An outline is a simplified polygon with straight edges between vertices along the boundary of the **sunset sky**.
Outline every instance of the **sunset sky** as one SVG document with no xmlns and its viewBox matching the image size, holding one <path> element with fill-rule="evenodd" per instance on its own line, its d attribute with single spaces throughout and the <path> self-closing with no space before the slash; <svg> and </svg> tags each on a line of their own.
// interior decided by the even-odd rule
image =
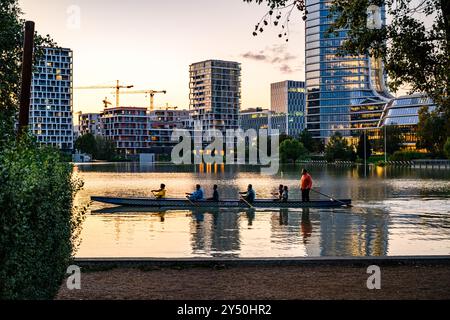
<svg viewBox="0 0 450 320">
<path fill-rule="evenodd" d="M 123 84 L 132 85 L 137 89 L 168 90 L 167 96 L 156 96 L 156 104 L 163 107 L 166 103 L 186 110 L 189 106 L 189 64 L 208 59 L 221 59 L 242 62 L 242 108 L 259 107 L 270 107 L 270 83 L 289 79 L 304 80 L 304 23 L 299 12 L 291 17 L 289 44 L 277 36 L 281 28 L 272 26 L 259 36 L 252 36 L 254 26 L 267 11 L 266 7 L 245 3 L 241 0 L 170 0 L 164 1 L 124 0 L 18 0 L 27 19 L 35 21 L 37 31 L 42 34 L 50 34 L 59 46 L 71 48 L 74 52 L 74 86 L 83 86 L 113 84 L 119 78 Z M 115 101 L 111 90 L 74 90 L 74 111 L 97 112 L 103 108 L 102 100 L 108 95 L 110 101 Z M 145 95 L 121 95 L 121 105 L 132 106 L 147 106 L 149 102 Z M 79 28 L 74 23 L 72 6 L 80 9 L 80 23 Z"/>
</svg>

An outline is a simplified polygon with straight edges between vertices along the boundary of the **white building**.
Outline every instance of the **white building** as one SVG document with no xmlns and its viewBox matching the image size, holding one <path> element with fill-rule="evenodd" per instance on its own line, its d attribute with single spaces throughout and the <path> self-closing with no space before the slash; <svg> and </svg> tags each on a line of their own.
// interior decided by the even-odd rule
<svg viewBox="0 0 450 320">
<path fill-rule="evenodd" d="M 44 48 L 44 56 L 37 62 L 32 84 L 30 108 L 30 127 L 32 132 L 40 143 L 57 147 L 63 150 L 71 151 L 73 148 L 73 102 L 72 98 L 73 84 L 73 75 L 72 52 L 70 49 L 58 48 Z"/>
<path fill-rule="evenodd" d="M 192 117 L 194 121 L 201 121 L 204 130 L 213 129 L 224 131 L 227 129 L 238 129 L 239 113 L 241 105 L 241 65 L 235 62 L 216 60 L 209 60 L 195 63 L 190 66 L 190 109 L 192 112 Z"/>
</svg>

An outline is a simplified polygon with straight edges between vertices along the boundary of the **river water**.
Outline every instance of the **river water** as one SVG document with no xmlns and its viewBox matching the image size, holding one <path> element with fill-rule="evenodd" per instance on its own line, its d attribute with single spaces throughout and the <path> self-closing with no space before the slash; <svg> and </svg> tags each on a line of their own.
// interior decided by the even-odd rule
<svg viewBox="0 0 450 320">
<path fill-rule="evenodd" d="M 81 234 L 81 244 L 77 252 L 77 257 L 152 257 L 159 258 L 204 257 L 280 257 L 442 255 L 450 255 L 450 170 L 439 169 L 387 168 L 370 168 L 365 173 L 363 167 L 326 165 L 306 165 L 314 179 L 314 186 L 323 193 L 339 198 L 352 198 L 354 208 L 323 209 L 261 210 L 228 209 L 195 211 L 190 210 L 152 211 L 144 209 L 118 209 L 113 206 L 99 203 L 92 203 Z M 160 183 L 166 183 L 169 197 L 184 197 L 185 192 L 192 192 L 196 183 L 201 183 L 209 197 L 213 184 L 219 184 L 221 198 L 238 198 L 238 191 L 244 191 L 249 183 L 253 184 L 259 198 L 270 198 L 280 184 L 289 185 L 291 199 L 300 198 L 299 181 L 300 166 L 284 166 L 276 176 L 261 175 L 260 168 L 248 166 L 200 166 L 144 165 L 133 163 L 116 164 L 81 164 L 75 166 L 76 174 L 85 181 L 85 186 L 76 199 L 79 204 L 88 203 L 90 196 L 149 197 L 149 190 L 158 188 Z M 311 194 L 313 199 L 324 199 L 321 195 Z"/>
</svg>

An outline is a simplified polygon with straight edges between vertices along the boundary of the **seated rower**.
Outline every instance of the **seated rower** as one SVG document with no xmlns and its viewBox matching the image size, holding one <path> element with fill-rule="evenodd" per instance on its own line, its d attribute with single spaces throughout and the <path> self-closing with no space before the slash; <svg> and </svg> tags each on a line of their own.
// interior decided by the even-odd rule
<svg viewBox="0 0 450 320">
<path fill-rule="evenodd" d="M 277 193 L 272 193 L 273 196 L 277 198 L 275 199 L 273 200 L 275 201 L 282 201 L 282 196 L 284 191 L 284 187 L 281 183 L 280 185 Z"/>
<path fill-rule="evenodd" d="M 193 201 L 199 201 L 204 200 L 204 194 L 203 190 L 199 184 L 196 185 L 196 190 L 192 193 L 186 193 L 186 194 L 192 202 Z"/>
<path fill-rule="evenodd" d="M 162 199 L 166 197 L 166 193 L 165 184 L 161 184 L 159 190 L 151 190 L 156 199 Z"/>
<path fill-rule="evenodd" d="M 246 192 L 240 192 L 240 194 L 244 200 L 251 204 L 255 201 L 256 195 L 255 190 L 254 192 L 253 188 L 251 184 L 247 186 L 249 187 L 248 188 Z"/>
<path fill-rule="evenodd" d="M 282 192 L 282 197 L 281 201 L 283 202 L 287 202 L 289 198 L 289 195 L 288 186 L 284 186 L 283 193 Z"/>
<path fill-rule="evenodd" d="M 208 198 L 208 202 L 209 201 L 219 202 L 219 197 L 218 186 L 216 185 L 214 185 L 213 190 L 213 196 L 212 198 Z"/>
</svg>

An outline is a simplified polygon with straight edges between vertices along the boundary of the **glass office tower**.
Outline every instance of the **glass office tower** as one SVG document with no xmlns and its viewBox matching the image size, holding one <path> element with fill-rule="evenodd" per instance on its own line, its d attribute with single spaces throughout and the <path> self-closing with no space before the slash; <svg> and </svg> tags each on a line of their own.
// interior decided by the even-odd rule
<svg viewBox="0 0 450 320">
<path fill-rule="evenodd" d="M 314 137 L 327 139 L 336 132 L 340 132 L 344 137 L 355 138 L 360 136 L 363 130 L 376 129 L 385 106 L 392 98 L 387 91 L 385 85 L 385 76 L 382 64 L 379 60 L 372 59 L 368 56 L 347 56 L 341 57 L 337 55 L 337 50 L 347 36 L 346 30 L 341 30 L 338 35 L 325 35 L 332 20 L 329 16 L 329 10 L 332 0 L 306 0 L 308 15 L 306 23 L 306 78 L 307 100 L 306 105 L 307 127 Z M 385 12 L 383 8 L 382 13 L 383 24 L 385 22 Z"/>
</svg>

